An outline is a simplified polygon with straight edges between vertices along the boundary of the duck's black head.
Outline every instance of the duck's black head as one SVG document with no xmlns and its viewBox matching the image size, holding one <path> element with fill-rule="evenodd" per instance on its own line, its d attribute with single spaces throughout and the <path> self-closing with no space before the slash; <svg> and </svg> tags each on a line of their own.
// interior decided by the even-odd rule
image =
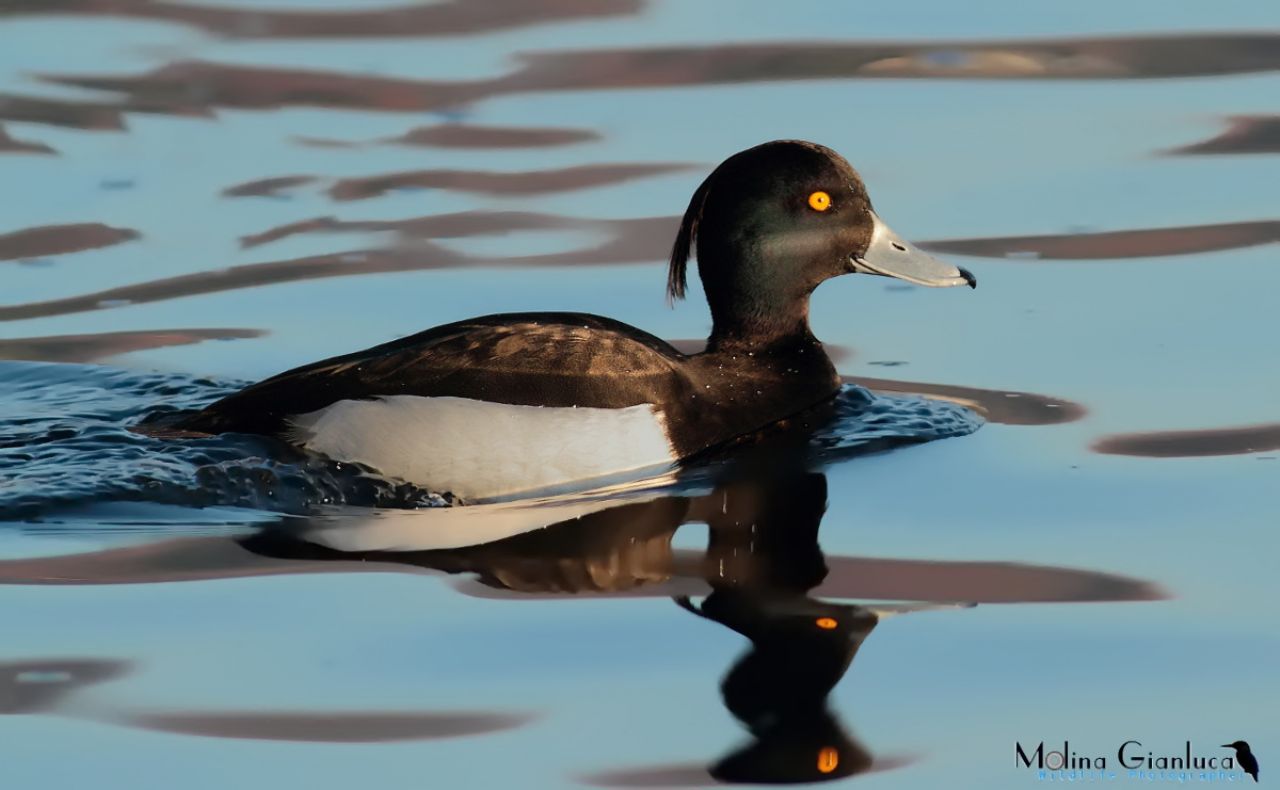
<svg viewBox="0 0 1280 790">
<path fill-rule="evenodd" d="M 800 332 L 807 335 L 808 297 L 817 286 L 831 277 L 856 272 L 886 275 L 929 286 L 977 285 L 974 277 L 965 270 L 937 261 L 896 236 L 874 213 L 869 196 L 858 174 L 841 156 L 824 146 L 802 141 L 774 141 L 741 152 L 724 161 L 697 189 L 685 214 L 672 251 L 667 291 L 672 299 L 684 297 L 687 261 L 696 243 L 698 268 L 714 321 L 713 339 L 738 338 L 760 340 Z"/>
</svg>

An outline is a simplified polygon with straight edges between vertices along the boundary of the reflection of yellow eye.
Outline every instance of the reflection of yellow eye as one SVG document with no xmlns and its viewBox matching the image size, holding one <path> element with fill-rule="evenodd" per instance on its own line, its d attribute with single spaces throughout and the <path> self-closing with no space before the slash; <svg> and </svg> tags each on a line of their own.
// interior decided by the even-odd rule
<svg viewBox="0 0 1280 790">
<path fill-rule="evenodd" d="M 811 194 L 808 199 L 808 203 L 811 208 L 820 212 L 825 211 L 831 207 L 831 199 L 828 193 L 821 191 L 816 191 Z"/>
<path fill-rule="evenodd" d="M 832 630 L 838 627 L 838 623 L 835 619 L 828 617 L 817 618 L 815 623 L 818 628 L 825 630 Z"/>
<path fill-rule="evenodd" d="M 817 759 L 817 767 L 818 771 L 824 774 L 830 773 L 837 768 L 839 761 L 839 752 L 833 747 L 824 747 L 819 751 Z"/>
</svg>

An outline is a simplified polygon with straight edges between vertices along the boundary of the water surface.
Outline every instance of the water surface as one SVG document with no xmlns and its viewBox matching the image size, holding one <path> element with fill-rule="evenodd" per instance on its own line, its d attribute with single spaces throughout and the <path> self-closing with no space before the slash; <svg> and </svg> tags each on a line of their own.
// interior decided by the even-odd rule
<svg viewBox="0 0 1280 790">
<path fill-rule="evenodd" d="M 1277 321 L 1276 95 L 1280 95 L 1280 14 L 1265 0 L 1219 5 L 1081 2 L 1055 7 L 998 0 L 973 7 L 922 0 L 854 11 L 822 3 L 448 2 L 367 7 L 335 0 L 7 3 L 0 12 L 0 426 L 0 728 L 6 779 L 15 787 L 309 787 L 683 786 L 746 780 L 845 780 L 869 787 L 1026 787 L 1035 775 L 1012 768 L 1013 741 L 1063 740 L 1106 754 L 1130 737 L 1160 749 L 1249 739 L 1265 767 L 1279 753 L 1276 595 Z M 812 321 L 851 386 L 835 413 L 673 480 L 465 513 L 429 493 L 246 437 L 170 443 L 127 430 L 146 413 L 197 406 L 246 380 L 474 315 L 501 311 L 577 310 L 607 314 L 694 349 L 709 321 L 699 293 L 668 311 L 662 262 L 689 194 L 716 162 L 746 146 L 781 137 L 809 138 L 842 151 L 864 175 L 880 213 L 900 232 L 975 271 L 983 287 L 961 294 L 847 276 L 816 293 Z M 486 531 L 499 540 L 469 549 L 456 536 Z"/>
</svg>

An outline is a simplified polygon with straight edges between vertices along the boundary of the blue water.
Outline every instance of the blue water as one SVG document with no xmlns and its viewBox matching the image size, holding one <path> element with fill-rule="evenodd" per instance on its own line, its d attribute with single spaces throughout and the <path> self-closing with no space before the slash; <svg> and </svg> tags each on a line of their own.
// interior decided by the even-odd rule
<svg viewBox="0 0 1280 790">
<path fill-rule="evenodd" d="M 385 10 L 337 0 L 120 5 L 133 16 L 68 2 L 66 13 L 0 8 L 0 359 L 0 429 L 0 747 L 6 787 L 556 787 L 710 783 L 709 771 L 739 746 L 776 743 L 735 717 L 719 686 L 749 642 L 675 605 L 672 596 L 746 591 L 755 623 L 813 622 L 823 606 L 860 604 L 881 615 L 825 703 L 837 729 L 811 732 L 817 713 L 785 727 L 808 738 L 779 764 L 808 779 L 824 746 L 866 787 L 1028 787 L 1039 780 L 1013 761 L 1015 740 L 1108 756 L 1129 738 L 1158 753 L 1224 755 L 1218 744 L 1248 739 L 1267 773 L 1280 753 L 1275 488 L 1280 452 L 1261 429 L 1279 422 L 1274 295 L 1280 286 L 1275 237 L 1233 242 L 1201 226 L 1275 220 L 1276 153 L 1186 156 L 1173 151 L 1220 135 L 1231 116 L 1274 116 L 1280 54 L 1276 4 L 913 2 L 854 10 L 825 3 L 603 2 L 582 18 L 571 4 L 440 4 L 440 15 L 378 28 Z M 405 538 L 495 527 L 509 511 L 476 509 L 454 522 L 435 495 L 247 436 L 171 442 L 128 430 L 150 412 L 196 407 L 245 381 L 468 316 L 505 311 L 578 310 L 610 315 L 672 340 L 706 337 L 708 319 L 700 291 L 668 311 L 662 261 L 687 197 L 714 164 L 740 148 L 783 136 L 812 139 L 842 151 L 863 174 L 881 216 L 912 240 L 988 239 L 989 256 L 949 256 L 979 276 L 977 291 L 915 289 L 849 276 L 824 285 L 813 298 L 812 324 L 854 384 L 809 433 L 625 491 L 512 505 L 527 531 L 490 550 L 405 549 Z M 458 125 L 573 132 L 578 143 L 474 148 L 393 142 L 414 128 Z M 448 188 L 402 188 L 351 201 L 329 192 L 339 180 L 440 169 L 468 173 Z M 83 222 L 137 231 L 137 239 L 48 249 L 9 234 Z M 1174 458 L 1094 453 L 1101 438 L 1173 431 Z M 1035 257 L 1002 237 L 1053 236 L 1094 245 L 1088 258 Z M 1253 427 L 1259 441 L 1195 451 L 1177 432 Z M 228 197 L 231 187 L 291 175 L 312 177 L 264 197 Z M 818 674 L 816 646 L 769 688 Z M 605 183 L 563 187 L 558 171 L 594 166 Z M 487 186 L 486 174 L 533 173 L 524 190 Z M 341 38 L 304 29 L 346 9 Z M 318 255 L 346 266 L 343 276 L 321 277 Z M 611 167 L 674 166 L 623 179 Z M 1088 234 L 1147 231 L 1125 243 Z M 247 240 L 295 224 L 273 242 Z M 865 610 L 838 610 L 841 628 Z"/>
</svg>

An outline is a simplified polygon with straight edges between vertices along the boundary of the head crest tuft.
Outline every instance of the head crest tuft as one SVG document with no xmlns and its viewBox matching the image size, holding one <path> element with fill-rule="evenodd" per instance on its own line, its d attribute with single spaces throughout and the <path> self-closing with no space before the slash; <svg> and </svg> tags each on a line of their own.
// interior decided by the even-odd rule
<svg viewBox="0 0 1280 790">
<path fill-rule="evenodd" d="M 713 173 L 695 190 L 683 218 L 671 252 L 667 286 L 667 294 L 669 302 L 684 298 L 686 293 L 687 263 L 696 242 L 699 227 L 702 217 L 703 208 L 709 191 Z"/>
</svg>

